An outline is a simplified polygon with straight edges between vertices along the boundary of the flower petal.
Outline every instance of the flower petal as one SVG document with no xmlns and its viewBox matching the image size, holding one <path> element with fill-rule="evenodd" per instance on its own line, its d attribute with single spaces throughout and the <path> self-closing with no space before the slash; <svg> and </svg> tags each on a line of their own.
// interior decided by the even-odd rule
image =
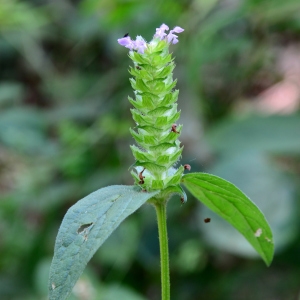
<svg viewBox="0 0 300 300">
<path fill-rule="evenodd" d="M 133 50 L 135 47 L 135 42 L 131 40 L 132 39 L 128 36 L 126 37 L 125 37 L 118 39 L 118 42 L 120 45 L 130 49 L 131 50 Z"/>
<path fill-rule="evenodd" d="M 169 32 L 171 32 L 180 33 L 184 31 L 184 29 L 178 26 L 175 26 L 177 27 L 173 27 L 175 28 Z"/>
<path fill-rule="evenodd" d="M 164 32 L 167 30 L 169 30 L 169 28 L 166 24 L 162 24 L 159 28 L 156 28 L 156 32 L 154 36 L 154 37 L 158 38 L 157 37 L 161 39 L 162 40 L 167 34 Z"/>
<path fill-rule="evenodd" d="M 137 36 L 135 43 L 135 50 L 139 51 L 137 52 L 143 54 L 146 48 L 147 48 L 147 44 L 144 39 L 140 36 Z"/>
</svg>

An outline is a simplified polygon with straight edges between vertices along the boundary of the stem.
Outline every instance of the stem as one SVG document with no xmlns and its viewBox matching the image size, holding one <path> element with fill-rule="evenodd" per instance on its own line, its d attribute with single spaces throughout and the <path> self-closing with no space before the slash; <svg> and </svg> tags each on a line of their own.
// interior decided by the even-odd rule
<svg viewBox="0 0 300 300">
<path fill-rule="evenodd" d="M 168 242 L 167 229 L 166 206 L 166 201 L 158 201 L 155 205 L 156 212 L 157 218 L 159 235 L 160 253 L 161 276 L 161 282 L 162 300 L 170 300 L 170 284 L 169 263 Z"/>
</svg>

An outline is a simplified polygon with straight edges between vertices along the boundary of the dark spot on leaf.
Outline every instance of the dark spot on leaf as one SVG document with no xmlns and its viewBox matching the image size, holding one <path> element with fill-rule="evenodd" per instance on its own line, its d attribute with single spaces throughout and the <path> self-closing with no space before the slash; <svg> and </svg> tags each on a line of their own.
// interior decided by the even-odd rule
<svg viewBox="0 0 300 300">
<path fill-rule="evenodd" d="M 205 218 L 204 221 L 205 223 L 209 223 L 211 220 L 211 218 Z"/>
<path fill-rule="evenodd" d="M 93 223 L 88 223 L 90 224 L 85 224 L 81 225 L 77 231 L 78 234 L 81 234 L 87 230 L 85 229 L 87 229 L 93 225 Z"/>
<path fill-rule="evenodd" d="M 121 195 L 117 195 L 116 198 L 112 199 L 111 202 L 115 202 L 117 200 L 121 197 Z"/>
</svg>

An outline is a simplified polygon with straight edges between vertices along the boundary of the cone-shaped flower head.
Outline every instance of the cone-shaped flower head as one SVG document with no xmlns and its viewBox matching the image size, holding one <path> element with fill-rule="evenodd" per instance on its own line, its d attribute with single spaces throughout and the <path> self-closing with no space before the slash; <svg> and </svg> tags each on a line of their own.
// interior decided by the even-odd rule
<svg viewBox="0 0 300 300">
<path fill-rule="evenodd" d="M 175 167 L 181 155 L 183 149 L 178 139 L 183 126 L 175 124 L 181 115 L 177 110 L 177 100 L 179 91 L 174 89 L 176 82 L 173 78 L 173 72 L 175 65 L 172 57 L 169 51 L 169 45 L 178 43 L 178 38 L 177 34 L 185 31 L 176 25 L 171 31 L 167 25 L 163 24 L 157 28 L 152 40 L 148 43 L 139 35 L 134 41 L 128 36 L 118 39 L 119 44 L 129 49 L 129 56 L 132 60 L 134 65 L 130 69 L 130 73 L 134 78 L 129 79 L 134 90 L 135 99 L 128 97 L 134 108 L 130 110 L 137 127 L 131 129 L 131 133 L 137 144 L 131 146 L 132 151 L 136 161 L 134 165 L 135 171 L 131 171 L 136 184 L 141 186 L 145 190 L 161 190 L 167 194 L 176 192 L 182 195 L 183 199 L 187 199 L 179 184 L 184 170 L 184 166 Z"/>
</svg>

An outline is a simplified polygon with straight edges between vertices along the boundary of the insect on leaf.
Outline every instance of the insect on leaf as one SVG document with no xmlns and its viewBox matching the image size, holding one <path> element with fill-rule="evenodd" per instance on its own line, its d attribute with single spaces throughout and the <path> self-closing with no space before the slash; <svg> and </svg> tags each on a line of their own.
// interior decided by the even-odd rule
<svg viewBox="0 0 300 300">
<path fill-rule="evenodd" d="M 248 241 L 260 255 L 267 265 L 269 266 L 272 260 L 274 252 L 274 246 L 272 234 L 270 227 L 263 214 L 255 204 L 233 184 L 223 179 L 213 175 L 204 173 L 191 173 L 183 176 L 182 182 L 193 195 L 210 209 L 226 220 L 238 230 Z"/>
</svg>

